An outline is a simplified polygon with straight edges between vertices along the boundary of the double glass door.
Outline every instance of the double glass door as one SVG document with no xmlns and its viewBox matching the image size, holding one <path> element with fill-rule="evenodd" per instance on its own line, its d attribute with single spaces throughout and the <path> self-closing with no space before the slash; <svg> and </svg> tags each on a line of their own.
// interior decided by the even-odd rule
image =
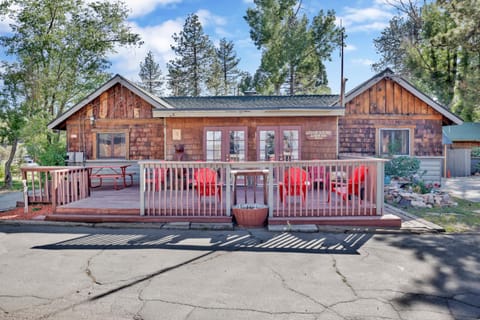
<svg viewBox="0 0 480 320">
<path fill-rule="evenodd" d="M 206 161 L 246 161 L 246 129 L 242 128 L 207 128 L 205 132 L 206 138 Z"/>
<path fill-rule="evenodd" d="M 284 161 L 299 160 L 300 150 L 300 127 L 260 127 L 258 130 L 258 159 L 261 161 L 270 161 L 277 160 Z"/>
</svg>

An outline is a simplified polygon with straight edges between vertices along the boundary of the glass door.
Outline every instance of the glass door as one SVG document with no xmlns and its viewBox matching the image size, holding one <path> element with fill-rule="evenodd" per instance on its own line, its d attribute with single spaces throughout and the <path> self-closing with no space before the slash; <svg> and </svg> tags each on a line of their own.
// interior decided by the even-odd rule
<svg viewBox="0 0 480 320">
<path fill-rule="evenodd" d="M 265 127 L 263 128 L 259 128 L 258 135 L 258 160 L 263 161 L 271 161 L 278 160 L 283 161 L 300 160 L 300 127 Z"/>
<path fill-rule="evenodd" d="M 207 161 L 245 161 L 247 157 L 246 138 L 247 137 L 246 128 L 205 128 L 205 152 Z"/>
</svg>

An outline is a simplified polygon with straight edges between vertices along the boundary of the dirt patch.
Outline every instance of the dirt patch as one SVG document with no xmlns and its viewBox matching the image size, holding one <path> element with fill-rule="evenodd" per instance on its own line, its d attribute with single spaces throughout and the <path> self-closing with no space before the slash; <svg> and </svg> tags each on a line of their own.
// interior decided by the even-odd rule
<svg viewBox="0 0 480 320">
<path fill-rule="evenodd" d="M 52 213 L 52 205 L 30 205 L 26 214 L 23 207 L 18 207 L 14 209 L 6 211 L 0 212 L 0 220 L 25 220 L 40 219 L 44 216 L 51 215 Z"/>
</svg>

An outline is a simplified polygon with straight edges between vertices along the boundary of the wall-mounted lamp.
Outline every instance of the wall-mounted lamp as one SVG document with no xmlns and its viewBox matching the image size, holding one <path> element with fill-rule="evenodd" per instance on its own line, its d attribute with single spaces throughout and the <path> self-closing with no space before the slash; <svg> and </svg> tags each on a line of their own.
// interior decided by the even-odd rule
<svg viewBox="0 0 480 320">
<path fill-rule="evenodd" d="M 94 116 L 95 115 L 91 115 L 89 121 L 90 119 L 90 123 L 93 127 L 95 124 L 95 120 L 96 120 Z"/>
</svg>

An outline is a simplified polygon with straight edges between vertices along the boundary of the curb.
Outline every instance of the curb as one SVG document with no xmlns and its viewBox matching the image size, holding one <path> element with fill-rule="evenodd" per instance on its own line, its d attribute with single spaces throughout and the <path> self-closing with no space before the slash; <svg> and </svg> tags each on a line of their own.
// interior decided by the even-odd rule
<svg viewBox="0 0 480 320">
<path fill-rule="evenodd" d="M 422 218 L 416 216 L 410 213 L 404 211 L 400 209 L 386 203 L 384 205 L 386 209 L 390 210 L 390 211 L 399 216 L 402 218 L 401 216 L 404 216 L 417 222 L 423 225 L 424 225 L 425 228 L 431 232 L 440 232 L 444 233 L 445 229 L 444 228 L 426 220 Z M 421 226 L 418 230 L 422 230 Z M 416 228 L 414 229 L 411 230 L 417 230 Z"/>
<path fill-rule="evenodd" d="M 102 228 L 115 229 L 148 229 L 194 231 L 239 231 L 257 228 L 247 228 L 239 227 L 230 223 L 195 223 L 183 222 L 161 223 L 108 223 L 104 222 L 96 223 L 74 222 L 48 221 L 36 220 L 0 220 L 0 226 L 37 226 L 70 227 Z M 371 227 L 347 226 L 331 226 L 307 224 L 309 225 L 270 225 L 260 228 L 267 232 L 278 233 L 317 233 L 321 232 L 328 233 L 357 233 L 380 234 L 413 234 L 436 233 L 444 232 L 437 229 L 427 228 L 393 228 Z"/>
</svg>

